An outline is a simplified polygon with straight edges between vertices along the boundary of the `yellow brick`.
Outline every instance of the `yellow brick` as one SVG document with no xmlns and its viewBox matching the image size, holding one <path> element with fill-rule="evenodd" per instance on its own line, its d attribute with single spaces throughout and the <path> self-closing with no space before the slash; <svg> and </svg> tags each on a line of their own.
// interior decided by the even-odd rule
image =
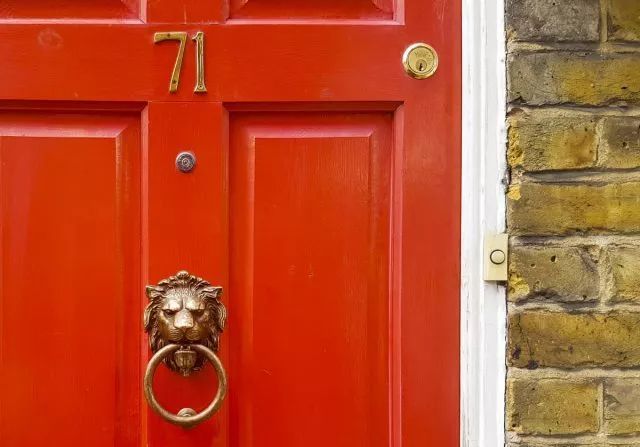
<svg viewBox="0 0 640 447">
<path fill-rule="evenodd" d="M 609 264 L 611 272 L 613 301 L 618 302 L 629 302 L 640 303 L 640 247 L 628 246 L 612 247 L 608 249 Z"/>
<path fill-rule="evenodd" d="M 635 168 L 640 167 L 640 117 L 607 117 L 604 121 L 602 143 L 599 155 L 599 164 L 604 167 L 613 168 Z"/>
<path fill-rule="evenodd" d="M 636 0 L 609 0 L 608 17 L 609 15 L 609 40 L 635 41 L 640 40 L 640 1 Z"/>
<path fill-rule="evenodd" d="M 599 367 L 640 367 L 640 312 L 618 312 L 605 314 L 597 313 L 584 313 L 572 314 L 559 312 L 527 311 L 519 313 L 513 313 L 509 316 L 508 361 L 512 366 L 529 368 L 548 367 L 564 368 L 594 366 Z"/>
<path fill-rule="evenodd" d="M 599 428 L 598 415 L 598 384 L 595 380 L 577 381 L 550 379 L 511 379 L 508 383 L 507 406 L 507 425 L 509 430 L 524 434 L 555 435 L 564 435 L 596 432 Z"/>
<path fill-rule="evenodd" d="M 591 167 L 595 165 L 598 141 L 596 134 L 596 118 L 591 116 L 570 116 L 538 111 L 530 113 L 517 113 L 512 115 L 509 120 L 509 132 L 508 159 L 511 167 L 520 167 L 528 171 L 571 169 Z"/>
<path fill-rule="evenodd" d="M 516 302 L 533 299 L 547 301 L 570 302 L 585 302 L 597 300 L 599 291 L 599 274 L 596 262 L 585 249 L 573 247 L 520 246 L 516 246 L 511 249 L 509 272 L 509 300 Z"/>
<path fill-rule="evenodd" d="M 604 416 L 607 433 L 613 435 L 624 435 L 640 433 L 640 379 L 634 378 L 610 378 L 605 381 L 605 409 Z"/>
<path fill-rule="evenodd" d="M 640 231 L 640 182 L 629 182 L 599 186 L 576 184 L 546 184 L 526 183 L 518 186 L 517 190 L 518 194 L 508 194 L 508 222 L 510 233 L 520 235 L 561 235 L 586 232 L 605 234 L 610 233 L 630 233 Z"/>
<path fill-rule="evenodd" d="M 599 37 L 599 0 L 589 0 L 553 1 L 547 0 L 508 0 L 506 6 L 507 32 L 511 39 L 527 41 L 597 41 Z"/>
<path fill-rule="evenodd" d="M 511 54 L 508 59 L 509 101 L 539 105 L 546 104 L 573 103 L 585 105 L 602 105 L 612 103 L 640 103 L 640 53 L 629 53 L 602 55 L 597 53 L 568 52 L 536 53 L 519 53 Z"/>
</svg>

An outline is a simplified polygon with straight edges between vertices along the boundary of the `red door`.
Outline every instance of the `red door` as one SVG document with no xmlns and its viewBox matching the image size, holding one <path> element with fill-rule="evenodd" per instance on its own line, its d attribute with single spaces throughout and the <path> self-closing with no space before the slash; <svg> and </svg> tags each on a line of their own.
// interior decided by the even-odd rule
<svg viewBox="0 0 640 447">
<path fill-rule="evenodd" d="M 4 447 L 66 446 L 367 447 L 456 446 L 459 441 L 459 385 L 460 1 L 447 0 L 0 0 L 0 215 L 2 268 L 0 278 L 0 444 Z M 187 430 L 168 421 L 150 409 L 143 393 L 143 375 L 152 356 L 141 319 L 148 300 L 143 290 L 184 269 L 221 288 L 228 317 L 217 353 L 229 379 L 226 398 L 213 417 Z M 210 364 L 185 378 L 161 364 L 152 383 L 159 403 L 173 415 L 185 406 L 200 411 L 214 398 L 219 380 Z M 188 338 L 199 322 L 224 316 L 196 301 L 173 297 L 156 314 L 189 328 L 168 335 Z M 402 53 L 415 42 L 427 42 L 439 54 L 439 65 L 432 77 L 417 79 L 404 72 Z M 436 67 L 428 53 L 412 53 L 408 65 L 420 71 Z M 184 151 L 183 170 L 176 168 L 176 157 Z"/>
</svg>

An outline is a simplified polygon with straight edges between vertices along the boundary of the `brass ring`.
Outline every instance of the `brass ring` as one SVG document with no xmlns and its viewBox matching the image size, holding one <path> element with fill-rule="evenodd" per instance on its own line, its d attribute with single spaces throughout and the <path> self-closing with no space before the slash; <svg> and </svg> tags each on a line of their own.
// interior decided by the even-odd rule
<svg viewBox="0 0 640 447">
<path fill-rule="evenodd" d="M 159 404 L 154 394 L 152 386 L 153 378 L 156 369 L 160 363 L 167 355 L 171 354 L 182 347 L 176 344 L 170 344 L 158 350 L 148 363 L 144 378 L 144 394 L 149 404 L 154 411 L 166 420 L 174 424 L 187 428 L 192 427 L 210 418 L 220 407 L 226 395 L 227 389 L 227 380 L 225 371 L 220 360 L 214 352 L 205 346 L 197 344 L 188 346 L 205 356 L 211 363 L 215 369 L 218 377 L 219 384 L 217 392 L 212 402 L 201 413 L 196 413 L 192 410 L 188 409 L 181 410 L 179 414 L 170 413 Z"/>
</svg>

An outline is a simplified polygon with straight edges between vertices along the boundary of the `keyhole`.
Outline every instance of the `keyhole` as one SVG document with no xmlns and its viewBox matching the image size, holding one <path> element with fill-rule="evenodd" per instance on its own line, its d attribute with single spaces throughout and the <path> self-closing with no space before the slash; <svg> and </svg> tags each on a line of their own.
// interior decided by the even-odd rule
<svg viewBox="0 0 640 447">
<path fill-rule="evenodd" d="M 425 79 L 433 75 L 437 68 L 438 62 L 438 57 L 436 51 L 430 46 L 424 43 L 414 43 L 407 48 L 403 54 L 402 60 L 403 68 L 407 74 L 415 79 Z"/>
</svg>

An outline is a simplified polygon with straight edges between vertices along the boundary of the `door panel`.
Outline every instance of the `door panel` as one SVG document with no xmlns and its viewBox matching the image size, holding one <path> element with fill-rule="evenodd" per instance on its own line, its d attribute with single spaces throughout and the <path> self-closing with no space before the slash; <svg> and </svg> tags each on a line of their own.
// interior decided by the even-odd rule
<svg viewBox="0 0 640 447">
<path fill-rule="evenodd" d="M 5 20 L 12 19 L 99 19 L 138 19 L 139 5 L 138 0 L 92 0 L 89 4 L 76 0 L 31 0 L 27 1 L 19 0 L 3 0 L 0 4 L 0 18 Z"/>
<path fill-rule="evenodd" d="M 248 18 L 252 19 L 267 18 L 289 19 L 293 18 L 318 19 L 393 19 L 393 0 L 354 0 L 347 2 L 336 0 L 231 0 L 231 18 Z"/>
<path fill-rule="evenodd" d="M 280 445 L 387 446 L 389 403 L 389 258 L 391 174 L 391 118 L 388 114 L 302 113 L 232 114 L 230 129 L 230 188 L 231 274 L 230 295 L 234 297 L 230 325 L 230 370 L 236 371 L 230 403 L 231 420 L 230 439 L 233 446 L 263 446 Z"/>
<path fill-rule="evenodd" d="M 140 123 L 135 117 L 105 116 L 18 114 L 0 114 L 0 195 L 2 214 L 2 292 L 0 296 L 0 438 L 2 445 L 26 447 L 48 445 L 136 446 L 139 442 L 140 402 L 139 323 L 134 319 L 123 319 L 122 315 L 140 315 L 140 261 Z"/>
</svg>

